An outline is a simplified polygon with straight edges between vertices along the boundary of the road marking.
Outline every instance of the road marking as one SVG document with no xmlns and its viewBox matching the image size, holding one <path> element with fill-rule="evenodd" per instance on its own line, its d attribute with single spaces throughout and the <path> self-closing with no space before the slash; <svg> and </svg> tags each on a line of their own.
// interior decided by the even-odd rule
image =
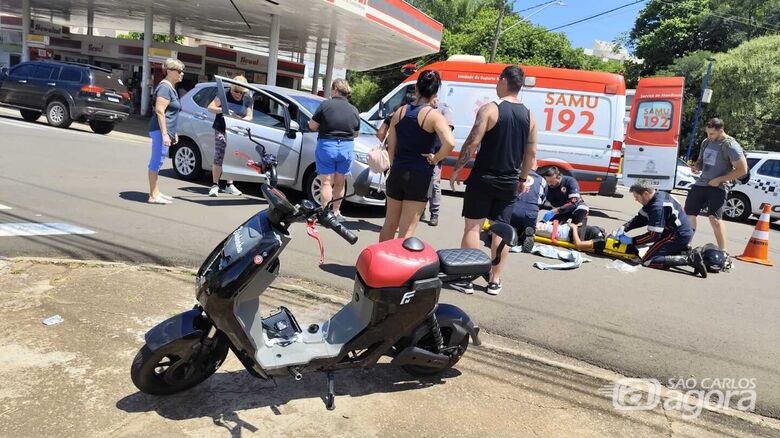
<svg viewBox="0 0 780 438">
<path fill-rule="evenodd" d="M 0 118 L 0 123 L 1 123 L 17 127 L 25 128 L 30 129 L 43 130 L 48 129 L 44 126 L 39 126 L 34 123 L 26 122 L 18 122 L 18 121 Z"/>
<path fill-rule="evenodd" d="M 7 205 L 0 204 L 0 210 L 11 210 L 12 208 L 13 207 L 5 206 Z"/>
<path fill-rule="evenodd" d="M 5 223 L 0 225 L 0 237 L 25 236 L 63 235 L 70 234 L 95 234 L 95 231 L 69 224 L 63 223 Z"/>
</svg>

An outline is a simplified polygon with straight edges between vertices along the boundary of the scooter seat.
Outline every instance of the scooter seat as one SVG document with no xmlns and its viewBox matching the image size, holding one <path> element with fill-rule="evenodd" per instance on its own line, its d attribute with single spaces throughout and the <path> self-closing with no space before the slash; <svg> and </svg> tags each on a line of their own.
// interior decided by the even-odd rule
<svg viewBox="0 0 780 438">
<path fill-rule="evenodd" d="M 467 249 L 446 249 L 437 251 L 440 261 L 441 272 L 447 275 L 472 275 L 477 276 L 484 275 L 490 272 L 491 268 L 491 259 L 486 253 L 478 249 L 465 248 Z"/>
</svg>

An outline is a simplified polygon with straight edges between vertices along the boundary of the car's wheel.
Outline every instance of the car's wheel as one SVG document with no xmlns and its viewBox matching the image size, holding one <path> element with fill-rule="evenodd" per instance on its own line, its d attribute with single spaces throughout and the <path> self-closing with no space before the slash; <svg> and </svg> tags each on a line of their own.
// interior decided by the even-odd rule
<svg viewBox="0 0 780 438">
<path fill-rule="evenodd" d="M 190 181 L 196 180 L 200 178 L 202 174 L 202 163 L 200 151 L 196 145 L 191 140 L 180 140 L 173 152 L 173 167 L 175 172 L 179 178 Z"/>
<path fill-rule="evenodd" d="M 307 175 L 304 184 L 304 192 L 307 198 L 319 204 L 320 200 L 321 186 L 321 182 L 316 171 L 317 170 L 312 169 Z"/>
<path fill-rule="evenodd" d="M 24 109 L 20 109 L 20 112 L 23 119 L 28 122 L 33 122 L 37 121 L 40 117 L 42 113 L 40 111 L 36 111 Z"/>
<path fill-rule="evenodd" d="M 728 197 L 724 211 L 724 216 L 728 219 L 736 221 L 745 221 L 752 213 L 752 211 L 749 199 L 743 193 L 732 193 Z"/>
<path fill-rule="evenodd" d="M 89 122 L 89 126 L 95 133 L 104 135 L 109 133 L 113 130 L 115 125 L 113 122 L 99 121 L 93 121 L 95 120 Z"/>
<path fill-rule="evenodd" d="M 46 109 L 46 116 L 48 123 L 52 126 L 60 128 L 66 128 L 71 125 L 72 121 L 67 105 L 63 102 L 58 100 L 54 100 L 49 103 Z"/>
</svg>

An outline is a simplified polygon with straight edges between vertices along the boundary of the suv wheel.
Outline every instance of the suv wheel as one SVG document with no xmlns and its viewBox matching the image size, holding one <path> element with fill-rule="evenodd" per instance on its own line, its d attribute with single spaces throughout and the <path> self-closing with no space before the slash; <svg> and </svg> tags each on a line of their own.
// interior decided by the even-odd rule
<svg viewBox="0 0 780 438">
<path fill-rule="evenodd" d="M 67 105 L 60 101 L 56 100 L 49 103 L 46 109 L 46 116 L 48 123 L 52 126 L 60 128 L 66 128 L 70 126 L 72 122 Z"/>
<path fill-rule="evenodd" d="M 40 117 L 42 113 L 40 111 L 36 111 L 24 109 L 20 109 L 20 112 L 23 119 L 28 122 L 33 122 L 37 121 Z"/>
<path fill-rule="evenodd" d="M 173 167 L 175 172 L 179 178 L 190 181 L 199 179 L 202 173 L 202 162 L 200 153 L 198 148 L 192 141 L 183 139 L 175 146 L 172 154 L 173 160 Z"/>
<path fill-rule="evenodd" d="M 89 126 L 95 133 L 104 135 L 109 133 L 113 130 L 115 125 L 113 122 L 100 121 L 96 121 L 92 120 L 94 121 L 89 121 Z"/>
<path fill-rule="evenodd" d="M 728 219 L 736 221 L 745 221 L 752 213 L 752 211 L 749 199 L 743 193 L 731 193 L 728 198 L 724 210 L 724 214 Z"/>
</svg>

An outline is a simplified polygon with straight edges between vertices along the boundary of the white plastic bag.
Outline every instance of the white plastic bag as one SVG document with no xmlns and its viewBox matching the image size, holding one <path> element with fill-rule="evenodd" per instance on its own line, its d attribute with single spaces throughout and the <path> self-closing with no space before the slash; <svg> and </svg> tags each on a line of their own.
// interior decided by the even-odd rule
<svg viewBox="0 0 780 438">
<path fill-rule="evenodd" d="M 607 269 L 614 269 L 620 272 L 625 274 L 637 272 L 639 269 L 639 265 L 631 265 L 626 263 L 621 260 L 615 259 L 610 265 L 609 262 L 606 266 Z"/>
</svg>

